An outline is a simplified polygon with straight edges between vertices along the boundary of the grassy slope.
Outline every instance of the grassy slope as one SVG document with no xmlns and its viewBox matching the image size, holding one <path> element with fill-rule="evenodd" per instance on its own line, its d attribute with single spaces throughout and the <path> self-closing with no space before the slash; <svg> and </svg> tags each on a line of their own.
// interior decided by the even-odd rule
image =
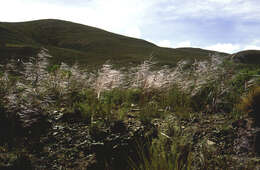
<svg viewBox="0 0 260 170">
<path fill-rule="evenodd" d="M 247 51 L 242 51 L 231 55 L 231 57 L 234 61 L 246 64 L 258 64 L 259 66 L 260 62 L 260 50 L 245 50 Z"/>
<path fill-rule="evenodd" d="M 150 57 L 151 55 L 159 61 L 159 64 L 175 65 L 177 61 L 185 58 L 207 59 L 209 54 L 215 52 L 206 50 L 191 48 L 178 48 L 180 49 L 162 48 L 157 46 L 149 42 L 139 39 L 132 38 L 112 33 L 92 27 L 65 21 L 49 19 L 47 20 L 40 20 L 27 22 L 13 23 L 0 23 L 0 35 L 1 39 L 0 46 L 8 46 L 10 52 L 10 49 L 18 49 L 25 48 L 22 46 L 29 46 L 34 48 L 32 49 L 38 48 L 43 46 L 49 49 L 51 54 L 55 56 L 54 61 L 57 62 L 64 61 L 68 63 L 73 63 L 76 61 L 83 64 L 99 65 L 109 59 L 118 64 L 119 65 L 125 65 L 138 63 Z M 1 58 L 8 56 L 4 52 L 5 56 L 0 55 Z M 1 51 L 5 51 L 6 48 L 0 48 Z"/>
</svg>

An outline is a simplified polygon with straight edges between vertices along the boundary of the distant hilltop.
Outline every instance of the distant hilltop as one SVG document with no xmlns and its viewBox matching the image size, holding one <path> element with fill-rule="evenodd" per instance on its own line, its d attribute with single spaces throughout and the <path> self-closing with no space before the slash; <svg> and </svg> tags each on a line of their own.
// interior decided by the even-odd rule
<svg viewBox="0 0 260 170">
<path fill-rule="evenodd" d="M 178 61 L 183 60 L 205 60 L 209 59 L 210 55 L 217 53 L 222 56 L 228 56 L 229 54 L 197 48 L 163 48 L 144 40 L 129 37 L 113 33 L 93 27 L 66 21 L 51 19 L 47 19 L 43 20 L 39 20 L 26 22 L 9 23 L 5 22 L 0 22 L 0 49 L 1 51 L 0 56 L 2 60 L 17 55 L 21 56 L 30 55 L 34 55 L 36 51 L 43 47 L 48 49 L 50 54 L 55 57 L 51 60 L 56 63 L 64 62 L 71 64 L 77 62 L 84 65 L 100 65 L 109 60 L 116 64 L 123 66 L 139 63 L 151 57 L 157 61 L 159 65 L 164 65 L 175 66 Z M 241 57 L 241 53 L 235 53 L 232 57 L 242 61 Z M 252 60 L 258 59 L 259 52 L 254 50 L 254 56 Z M 251 52 L 244 52 L 247 54 L 251 56 Z"/>
</svg>

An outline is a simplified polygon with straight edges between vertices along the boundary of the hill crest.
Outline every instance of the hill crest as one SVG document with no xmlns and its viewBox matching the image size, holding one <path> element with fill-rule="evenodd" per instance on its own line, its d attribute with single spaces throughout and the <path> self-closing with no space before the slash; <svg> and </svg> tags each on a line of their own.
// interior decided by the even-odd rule
<svg viewBox="0 0 260 170">
<path fill-rule="evenodd" d="M 21 48 L 26 47 L 37 48 L 46 47 L 54 57 L 54 63 L 64 62 L 71 63 L 78 62 L 84 64 L 91 64 L 96 65 L 103 64 L 107 59 L 120 65 L 127 65 L 130 63 L 139 63 L 153 55 L 160 65 L 176 65 L 177 62 L 183 59 L 195 60 L 193 59 L 202 60 L 209 59 L 209 54 L 215 53 L 215 51 L 206 50 L 194 48 L 182 48 L 176 49 L 159 47 L 154 44 L 144 40 L 129 37 L 113 33 L 97 28 L 67 21 L 52 19 L 45 19 L 43 20 L 39 20 L 24 22 L 9 23 L 5 22 L 0 23 L 0 38 L 1 36 L 0 45 L 5 47 L 1 49 L 12 48 Z M 226 53 L 220 53 L 222 55 L 227 55 Z M 1 58 L 5 56 L 0 56 Z"/>
</svg>

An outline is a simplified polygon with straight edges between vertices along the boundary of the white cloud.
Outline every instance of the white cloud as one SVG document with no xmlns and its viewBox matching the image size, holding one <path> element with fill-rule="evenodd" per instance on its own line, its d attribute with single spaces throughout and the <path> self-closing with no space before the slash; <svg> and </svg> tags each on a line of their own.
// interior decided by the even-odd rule
<svg viewBox="0 0 260 170">
<path fill-rule="evenodd" d="M 158 46 L 165 47 L 173 48 L 186 47 L 191 47 L 192 45 L 190 41 L 184 41 L 180 42 L 175 45 L 173 45 L 173 43 L 169 40 L 162 40 L 156 43 Z"/>
<path fill-rule="evenodd" d="M 243 50 L 260 50 L 260 46 L 252 45 L 248 45 L 244 47 Z"/>
<path fill-rule="evenodd" d="M 141 31 L 138 27 L 129 27 L 131 28 L 127 28 L 124 33 L 124 35 L 131 37 L 137 38 L 141 38 L 141 34 L 142 36 Z"/>
<path fill-rule="evenodd" d="M 171 0 L 167 0 L 168 4 L 165 8 L 157 9 L 166 16 L 166 19 L 171 19 L 173 20 L 187 18 L 202 18 L 207 19 L 219 17 L 237 17 L 241 19 L 251 19 L 253 18 L 259 20 L 260 14 L 260 8 L 259 1 L 257 0 L 202 0 L 177 0 L 173 1 Z"/>
<path fill-rule="evenodd" d="M 189 41 L 185 41 L 177 43 L 177 46 L 176 44 L 175 48 L 184 47 L 191 47 L 191 42 Z"/>
<path fill-rule="evenodd" d="M 253 46 L 254 45 L 260 46 L 260 39 L 254 39 L 252 42 Z"/>
<path fill-rule="evenodd" d="M 236 1 L 234 0 L 207 0 L 210 2 L 221 3 L 226 4 Z"/>
<path fill-rule="evenodd" d="M 250 44 L 246 45 L 241 49 L 243 50 L 260 50 L 260 40 L 258 39 L 254 39 L 256 40 L 253 40 Z"/>
<path fill-rule="evenodd" d="M 161 47 L 170 47 L 171 49 L 171 44 L 170 40 L 162 40 L 157 43 L 156 44 Z"/>
<path fill-rule="evenodd" d="M 217 43 L 219 44 L 215 44 L 210 46 L 205 47 L 205 49 L 216 51 L 229 53 L 233 53 L 236 52 L 241 49 L 241 46 L 237 44 L 225 43 L 221 44 L 223 43 Z"/>
<path fill-rule="evenodd" d="M 204 47 L 205 49 L 212 50 L 216 51 L 229 53 L 233 53 L 245 50 L 260 50 L 260 42 L 259 40 L 255 40 L 251 42 L 253 43 L 248 45 L 243 44 L 239 44 L 223 43 L 218 43 L 210 46 Z"/>
</svg>

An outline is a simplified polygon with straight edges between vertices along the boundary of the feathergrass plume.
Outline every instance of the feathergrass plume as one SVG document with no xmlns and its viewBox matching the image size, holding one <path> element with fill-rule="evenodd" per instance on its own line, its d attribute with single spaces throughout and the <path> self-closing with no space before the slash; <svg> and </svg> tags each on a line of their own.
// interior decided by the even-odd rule
<svg viewBox="0 0 260 170">
<path fill-rule="evenodd" d="M 140 65 L 133 69 L 136 71 L 133 74 L 133 81 L 131 86 L 147 90 L 148 89 L 152 89 L 165 88 L 170 86 L 171 78 L 171 70 L 166 66 L 162 67 L 162 69 L 160 70 L 153 70 L 153 68 L 156 63 L 150 59 L 145 61 Z"/>
<path fill-rule="evenodd" d="M 167 79 L 170 85 L 175 84 L 181 89 L 186 92 L 190 93 L 194 95 L 206 84 L 210 82 L 214 81 L 220 77 L 224 74 L 225 70 L 222 66 L 221 68 L 222 62 L 223 62 L 221 57 L 216 54 L 211 56 L 211 60 L 209 61 L 198 61 L 196 60 L 192 63 L 189 62 L 184 60 L 177 63 L 177 65 L 174 69 L 169 72 L 167 72 Z"/>
<path fill-rule="evenodd" d="M 220 66 L 222 62 L 221 58 L 216 55 L 212 56 L 212 61 L 196 61 L 192 63 L 184 60 L 179 62 L 175 68 L 171 68 L 164 66 L 159 69 L 155 67 L 156 62 L 150 59 L 145 61 L 137 67 L 131 68 L 125 71 L 127 69 L 114 69 L 111 63 L 107 61 L 95 74 L 85 69 L 80 69 L 78 63 L 72 66 L 62 63 L 58 65 L 49 66 L 49 58 L 51 58 L 46 50 L 43 49 L 35 58 L 30 58 L 29 62 L 23 62 L 24 68 L 22 72 L 22 76 L 18 82 L 17 87 L 19 90 L 23 89 L 20 94 L 24 98 L 30 99 L 37 98 L 37 96 L 44 96 L 53 100 L 62 100 L 67 99 L 85 89 L 91 89 L 95 91 L 99 100 L 103 92 L 117 88 L 123 88 L 141 89 L 139 98 L 144 99 L 152 95 L 154 90 L 160 91 L 167 90 L 174 86 L 184 93 L 195 95 L 210 82 L 214 82 L 219 79 L 223 73 L 223 69 Z M 212 97 L 213 102 L 216 106 L 217 97 L 221 97 L 220 92 L 224 90 L 224 83 L 218 82 L 223 89 L 218 90 L 218 95 Z M 211 91 L 210 94 L 214 94 Z"/>
<path fill-rule="evenodd" d="M 177 67 L 171 72 L 171 83 L 174 83 L 182 91 L 190 95 L 194 102 L 193 106 L 195 110 L 201 111 L 203 110 L 209 112 L 219 112 L 219 111 L 223 112 L 224 108 L 223 107 L 223 103 L 225 103 L 224 99 L 229 90 L 229 86 L 227 84 L 227 79 L 225 73 L 225 69 L 222 65 L 223 59 L 216 54 L 211 56 L 211 60 L 203 61 L 199 61 L 195 60 L 192 64 L 186 61 L 182 61 L 178 63 Z"/>
<path fill-rule="evenodd" d="M 1 89 L 0 87 L 1 91 L 1 94 L 3 94 L 7 92 L 8 90 L 7 91 L 9 84 L 9 77 L 7 72 L 3 72 L 5 73 L 1 73 L 0 78 L 0 85 Z"/>
<path fill-rule="evenodd" d="M 151 74 L 150 69 L 153 64 L 150 60 L 146 60 L 148 61 L 144 61 L 141 65 L 137 66 L 136 71 L 134 74 L 135 78 L 135 81 L 133 85 L 132 86 L 138 87 L 142 87 L 140 88 L 145 89 L 149 87 L 149 81 Z"/>
<path fill-rule="evenodd" d="M 121 71 L 113 69 L 111 64 L 107 63 L 106 62 L 98 71 L 96 79 L 93 87 L 95 90 L 97 94 L 98 98 L 100 98 L 101 92 L 105 90 L 108 90 L 119 87 L 122 85 L 123 76 L 124 76 L 121 72 Z"/>
<path fill-rule="evenodd" d="M 15 86 L 16 82 L 14 82 L 10 79 L 10 75 L 6 72 L 0 74 L 0 105 L 6 106 L 6 103 L 9 103 L 9 101 L 13 103 L 17 103 L 15 102 L 17 101 L 12 99 L 16 99 L 16 95 L 13 95 L 13 94 L 15 91 Z"/>
<path fill-rule="evenodd" d="M 220 76 L 224 74 L 225 69 L 221 67 L 222 60 L 218 55 L 214 55 L 211 57 L 211 61 L 199 61 L 201 62 L 195 61 L 192 65 L 192 71 L 191 73 L 193 77 L 191 81 L 195 82 L 194 83 L 194 87 L 192 90 L 192 95 L 195 95 L 203 86 L 204 85 L 208 83 L 216 80 L 219 79 Z M 190 80 L 186 81 L 189 82 L 189 81 Z"/>
<path fill-rule="evenodd" d="M 37 86 L 39 82 L 41 82 L 46 79 L 47 75 L 47 68 L 49 63 L 48 60 L 48 59 L 52 57 L 49 55 L 47 50 L 42 49 L 35 57 L 30 57 L 29 61 L 24 63 L 23 61 L 22 64 L 23 64 L 25 68 L 24 70 L 26 71 L 22 72 L 22 73 L 26 79 L 27 80 L 31 81 L 33 86 L 35 87 Z"/>
</svg>

